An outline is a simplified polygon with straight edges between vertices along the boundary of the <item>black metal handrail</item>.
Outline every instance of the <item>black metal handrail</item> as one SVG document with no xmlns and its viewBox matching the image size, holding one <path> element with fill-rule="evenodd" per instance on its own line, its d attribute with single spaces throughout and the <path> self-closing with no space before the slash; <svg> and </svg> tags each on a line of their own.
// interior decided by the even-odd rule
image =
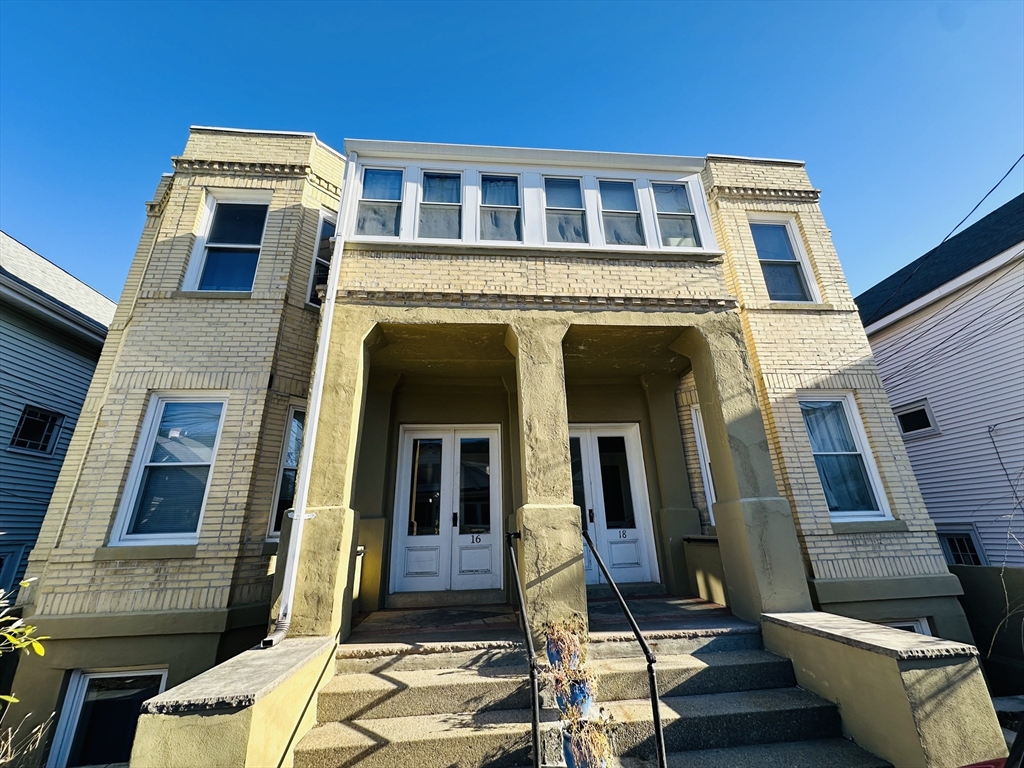
<svg viewBox="0 0 1024 768">
<path fill-rule="evenodd" d="M 642 650 L 647 662 L 653 721 L 657 754 L 659 768 L 666 768 L 667 762 L 663 728 L 660 716 L 660 707 L 658 687 L 655 668 L 657 659 L 644 637 L 638 625 L 615 582 L 611 576 L 592 539 L 587 528 L 586 519 L 584 519 L 582 534 L 621 608 Z"/>
<path fill-rule="evenodd" d="M 520 614 L 521 624 L 524 634 L 529 664 L 529 675 L 531 690 L 533 758 L 534 768 L 540 768 L 541 763 L 540 740 L 540 723 L 539 666 L 527 616 L 525 598 L 520 580 L 514 541 L 522 538 L 521 532 L 510 532 L 505 535 L 511 564 L 511 577 L 514 584 Z"/>
</svg>

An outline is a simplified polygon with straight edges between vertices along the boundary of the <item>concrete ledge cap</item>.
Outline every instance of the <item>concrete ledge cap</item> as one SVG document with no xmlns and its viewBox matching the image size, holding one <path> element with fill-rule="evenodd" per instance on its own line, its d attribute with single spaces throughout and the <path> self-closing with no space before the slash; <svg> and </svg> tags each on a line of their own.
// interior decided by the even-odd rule
<svg viewBox="0 0 1024 768">
<path fill-rule="evenodd" d="M 315 637 L 311 638 L 291 638 L 272 648 L 249 650 L 143 703 L 142 712 L 150 714 L 174 714 L 206 710 L 238 709 L 250 706 L 273 691 L 297 670 L 327 648 L 335 644 L 334 638 Z"/>
<path fill-rule="evenodd" d="M 824 612 L 812 611 L 806 612 L 761 614 L 762 621 L 884 655 L 899 660 L 932 659 L 962 656 L 978 656 L 978 651 L 975 646 L 943 640 Z"/>
<path fill-rule="evenodd" d="M 336 658 L 340 659 L 373 658 L 398 655 L 424 655 L 468 651 L 525 650 L 524 641 L 488 640 L 476 641 L 431 642 L 415 643 L 344 643 L 339 645 L 336 652 Z"/>
</svg>

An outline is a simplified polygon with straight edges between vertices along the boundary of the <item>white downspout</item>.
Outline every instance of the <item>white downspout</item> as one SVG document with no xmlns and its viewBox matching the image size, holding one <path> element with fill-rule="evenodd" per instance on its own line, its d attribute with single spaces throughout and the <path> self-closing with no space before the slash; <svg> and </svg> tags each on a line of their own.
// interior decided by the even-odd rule
<svg viewBox="0 0 1024 768">
<path fill-rule="evenodd" d="M 294 509 L 288 513 L 293 522 L 285 560 L 278 618 L 273 632 L 260 643 L 263 648 L 272 647 L 284 639 L 290 627 L 304 523 L 311 515 L 306 514 L 308 492 L 328 355 L 330 337 L 344 243 L 344 233 L 350 221 L 351 193 L 358 154 L 352 152 L 347 157 L 334 246 L 327 289 L 322 310 L 320 332 L 302 447 Z"/>
</svg>

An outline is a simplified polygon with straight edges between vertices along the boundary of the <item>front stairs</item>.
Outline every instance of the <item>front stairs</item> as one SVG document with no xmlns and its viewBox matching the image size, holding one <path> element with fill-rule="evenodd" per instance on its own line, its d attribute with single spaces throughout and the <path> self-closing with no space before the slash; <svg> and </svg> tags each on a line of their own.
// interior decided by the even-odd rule
<svg viewBox="0 0 1024 768">
<path fill-rule="evenodd" d="M 335 676 L 318 695 L 318 724 L 295 747 L 295 768 L 322 768 L 346 766 L 429 768 L 531 765 L 531 725 L 528 668 L 522 643 L 509 640 L 346 644 L 338 648 Z M 797 687 L 790 661 L 763 650 L 759 628 L 730 617 L 722 626 L 645 631 L 656 656 L 668 763 L 675 768 L 763 767 L 810 768 L 881 768 L 888 764 L 843 738 L 837 707 Z M 610 712 L 618 724 L 613 740 L 614 763 L 629 768 L 656 764 L 653 729 L 645 661 L 633 636 L 608 631 L 591 633 L 589 667 L 597 674 L 597 704 Z M 544 765 L 563 765 L 556 710 L 542 710 L 542 756 Z"/>
</svg>

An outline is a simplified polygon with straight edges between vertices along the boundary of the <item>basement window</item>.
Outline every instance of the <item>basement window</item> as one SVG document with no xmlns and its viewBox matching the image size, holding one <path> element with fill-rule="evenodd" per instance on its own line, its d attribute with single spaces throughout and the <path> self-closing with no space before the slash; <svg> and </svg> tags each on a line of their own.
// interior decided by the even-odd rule
<svg viewBox="0 0 1024 768">
<path fill-rule="evenodd" d="M 932 635 L 926 618 L 919 618 L 915 619 L 879 622 L 884 626 L 927 636 Z"/>
<path fill-rule="evenodd" d="M 966 525 L 960 526 L 944 526 L 938 527 L 937 536 L 948 565 L 970 565 L 974 566 L 987 565 L 982 548 L 978 540 L 973 526 Z"/>
<path fill-rule="evenodd" d="M 161 693 L 166 686 L 167 669 L 148 669 L 96 672 L 72 671 L 46 768 L 71 768 L 128 763 L 143 702 Z"/>
<path fill-rule="evenodd" d="M 893 409 L 902 434 L 906 438 L 914 438 L 940 434 L 927 399 L 918 401 L 897 407 Z"/>
<path fill-rule="evenodd" d="M 60 434 L 64 416 L 57 412 L 33 406 L 26 405 L 23 409 L 9 445 L 14 450 L 46 455 L 52 455 Z"/>
</svg>

